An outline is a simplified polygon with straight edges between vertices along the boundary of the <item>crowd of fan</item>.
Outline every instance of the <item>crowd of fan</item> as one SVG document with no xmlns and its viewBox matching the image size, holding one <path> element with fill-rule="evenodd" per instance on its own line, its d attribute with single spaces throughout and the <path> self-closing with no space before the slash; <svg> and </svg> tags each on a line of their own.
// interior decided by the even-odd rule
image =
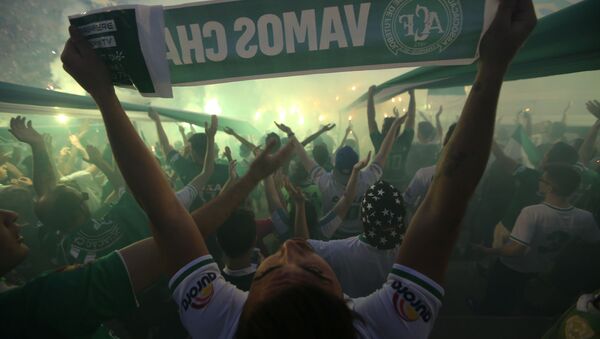
<svg viewBox="0 0 600 339">
<path fill-rule="evenodd" d="M 104 67 L 74 28 L 62 56 L 65 68 L 97 102 L 105 123 L 108 139 L 89 134 L 87 123 L 69 137 L 69 146 L 56 150 L 50 137 L 40 134 L 26 117 L 11 118 L 10 131 L 18 141 L 30 145 L 31 155 L 16 150 L 2 157 L 0 257 L 0 308 L 5 316 L 0 318 L 2 337 L 79 336 L 163 337 L 256 338 L 428 337 L 438 314 L 444 292 L 441 286 L 451 257 L 475 262 L 488 283 L 483 296 L 465 300 L 477 315 L 559 315 L 579 299 L 587 301 L 570 312 L 598 312 L 600 279 L 597 268 L 600 255 L 600 164 L 595 159 L 600 128 L 600 102 L 586 103 L 596 122 L 582 139 L 565 140 L 565 122 L 551 124 L 535 145 L 528 113 L 520 112 L 517 133 L 525 155 L 519 158 L 505 153 L 505 147 L 493 141 L 496 106 L 504 72 L 536 21 L 530 1 L 505 0 L 481 48 L 480 72 L 458 123 L 443 129 L 437 113 L 435 125 L 425 120 L 416 124 L 415 94 L 411 91 L 407 114 L 385 118 L 379 129 L 373 97 L 377 88 L 370 87 L 367 116 L 373 151 L 360 158 L 350 125 L 339 145 L 326 133 L 336 126 L 327 124 L 301 142 L 291 127 L 276 122 L 279 133 L 269 133 L 258 146 L 212 117 L 202 133 L 182 133 L 182 146 L 176 149 L 167 137 L 158 111 L 148 112 L 157 129 L 158 141 L 153 145 L 131 124 L 120 106 Z M 239 149 L 219 151 L 214 138 L 219 129 L 239 141 Z M 560 322 L 548 336 L 564 330 Z M 454 248 L 462 227 L 464 236 Z"/>
</svg>

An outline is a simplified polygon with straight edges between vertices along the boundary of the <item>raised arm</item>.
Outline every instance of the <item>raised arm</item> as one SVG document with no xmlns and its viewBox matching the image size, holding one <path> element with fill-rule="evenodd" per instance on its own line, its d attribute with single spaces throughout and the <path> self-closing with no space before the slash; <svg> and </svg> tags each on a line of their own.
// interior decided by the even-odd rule
<svg viewBox="0 0 600 339">
<path fill-rule="evenodd" d="M 306 239 L 310 238 L 306 216 L 306 200 L 302 191 L 299 187 L 295 187 L 287 178 L 284 182 L 284 186 L 289 195 L 292 199 L 294 203 L 295 209 L 294 232 L 293 231 L 294 237 Z"/>
<path fill-rule="evenodd" d="M 600 102 L 594 100 L 586 103 L 586 106 L 589 112 L 597 119 L 596 121 L 586 136 L 579 150 L 579 157 L 581 162 L 586 165 L 591 161 L 594 153 L 594 146 L 599 134 L 600 130 Z"/>
<path fill-rule="evenodd" d="M 45 144 L 44 139 L 32 126 L 32 121 L 26 121 L 25 117 L 19 116 L 10 120 L 10 132 L 20 141 L 29 144 L 32 150 L 33 160 L 33 186 L 38 197 L 41 197 L 53 189 L 56 185 L 56 177 L 48 151 Z"/>
<path fill-rule="evenodd" d="M 337 125 L 334 124 L 329 124 L 322 126 L 319 130 L 308 137 L 301 142 L 302 146 L 305 146 L 309 144 L 318 138 L 322 134 L 331 130 Z"/>
<path fill-rule="evenodd" d="M 276 187 L 275 180 L 272 174 L 264 179 L 265 193 L 267 203 L 269 212 L 271 214 L 278 209 L 284 209 L 284 205 L 283 205 Z"/>
<path fill-rule="evenodd" d="M 240 142 L 251 150 L 254 150 L 257 146 L 252 143 L 235 132 L 232 128 L 226 127 L 223 130 L 225 133 L 232 136 Z"/>
<path fill-rule="evenodd" d="M 375 133 L 379 133 L 379 131 L 376 120 L 376 112 L 375 108 L 374 97 L 376 89 L 376 86 L 371 86 L 368 91 L 367 114 L 369 133 L 370 134 Z"/>
<path fill-rule="evenodd" d="M 275 124 L 282 132 L 286 133 L 287 137 L 288 137 L 289 143 L 293 145 L 296 153 L 305 170 L 309 173 L 318 165 L 307 153 L 305 149 L 302 145 L 297 139 L 291 128 L 282 123 L 279 125 L 276 121 Z"/>
<path fill-rule="evenodd" d="M 414 131 L 416 119 L 416 101 L 414 89 L 412 89 L 408 91 L 409 95 L 409 106 L 408 106 L 406 122 L 405 129 L 413 129 Z"/>
<path fill-rule="evenodd" d="M 442 282 L 444 277 L 449 258 L 460 230 L 460 225 L 470 198 L 477 185 L 486 165 L 489 156 L 494 128 L 496 108 L 504 74 L 515 54 L 535 26 L 536 20 L 534 8 L 531 0 L 502 0 L 495 18 L 490 28 L 482 40 L 478 73 L 452 138 L 445 148 L 434 180 L 424 200 L 413 218 L 399 252 L 397 263 L 407 266 L 424 274 L 437 282 Z"/>
<path fill-rule="evenodd" d="M 443 112 L 443 106 L 440 106 L 439 110 L 438 111 L 435 116 L 436 124 L 437 135 L 439 143 L 443 143 L 444 130 L 443 129 L 440 118 Z"/>
<path fill-rule="evenodd" d="M 215 152 L 214 148 L 215 144 L 215 136 L 218 129 L 218 119 L 216 115 L 211 115 L 211 124 L 205 123 L 205 132 L 207 140 L 205 155 L 202 172 L 198 175 L 188 184 L 194 187 L 196 191 L 200 191 L 206 184 L 212 175 L 214 171 L 215 158 L 214 154 Z"/>
<path fill-rule="evenodd" d="M 96 166 L 107 178 L 114 188 L 115 192 L 118 192 L 118 188 L 125 187 L 125 182 L 123 178 L 117 169 L 110 165 L 102 156 L 99 150 L 95 147 L 91 145 L 86 145 L 86 153 L 89 157 L 82 159 L 91 164 Z"/>
<path fill-rule="evenodd" d="M 344 219 L 347 213 L 356 197 L 357 191 L 357 185 L 361 170 L 365 168 L 369 164 L 371 157 L 371 151 L 366 158 L 356 163 L 353 168 L 351 175 L 346 185 L 345 191 L 340 199 L 333 208 L 333 209 L 336 214 L 340 219 Z"/>
<path fill-rule="evenodd" d="M 352 132 L 352 125 L 351 121 L 349 121 L 348 126 L 345 131 L 345 133 L 343 138 L 341 141 L 339 147 L 338 145 L 338 149 L 343 148 L 349 136 Z"/>
<path fill-rule="evenodd" d="M 379 150 L 376 154 L 373 160 L 375 162 L 383 168 L 384 168 L 388 156 L 392 148 L 393 144 L 397 137 L 401 126 L 407 118 L 407 115 L 402 116 L 404 117 L 396 118 L 393 123 L 386 135 L 383 141 Z"/>
<path fill-rule="evenodd" d="M 103 117 L 108 137 L 117 163 L 133 195 L 145 210 L 151 222 L 152 232 L 166 265 L 167 273 L 172 274 L 194 259 L 209 254 L 203 239 L 192 218 L 176 198 L 158 164 L 138 135 L 122 107 L 114 91 L 109 71 L 86 40 L 79 33 L 72 25 L 69 29 L 70 37 L 61 56 L 64 68 L 95 100 Z"/>
<path fill-rule="evenodd" d="M 150 107 L 148 114 L 149 118 L 155 122 L 158 137 L 161 148 L 165 157 L 166 158 L 171 151 L 174 150 L 170 143 L 167 135 L 162 124 L 160 117 L 157 111 Z"/>
</svg>

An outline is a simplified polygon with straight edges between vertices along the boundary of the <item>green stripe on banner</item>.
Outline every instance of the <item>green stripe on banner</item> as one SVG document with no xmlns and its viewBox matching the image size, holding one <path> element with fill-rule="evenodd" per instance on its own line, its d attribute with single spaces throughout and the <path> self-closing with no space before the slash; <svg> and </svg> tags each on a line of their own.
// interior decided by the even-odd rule
<svg viewBox="0 0 600 339">
<path fill-rule="evenodd" d="M 441 301 L 443 300 L 443 296 L 441 292 L 430 284 L 423 280 L 413 275 L 401 270 L 394 268 L 393 268 L 391 273 L 396 275 L 402 278 L 409 280 L 418 285 L 424 288 L 434 296 L 440 300 Z"/>
<path fill-rule="evenodd" d="M 200 2 L 162 8 L 164 23 L 151 15 L 161 6 L 124 6 L 97 10 L 71 19 L 86 35 L 113 70 L 119 71 L 119 79 L 136 76 L 143 77 L 155 70 L 163 70 L 165 58 L 157 44 L 166 49 L 171 84 L 177 85 L 205 84 L 250 79 L 328 72 L 424 65 L 455 65 L 472 63 L 477 57 L 477 49 L 480 39 L 493 18 L 498 0 L 308 0 L 300 1 L 257 0 L 253 1 L 222 1 Z M 164 24 L 164 41 L 151 34 L 143 34 Z M 136 25 L 140 43 L 128 43 L 133 37 Z M 139 69 L 145 59 L 148 72 L 133 69 L 133 61 Z M 164 79 L 152 77 L 155 86 L 159 86 Z M 126 57 L 116 61 L 117 51 Z M 138 86 L 142 94 L 151 95 L 146 91 Z M 143 58 L 138 52 L 140 46 L 143 53 Z M 135 10 L 135 20 L 130 16 Z"/>
</svg>

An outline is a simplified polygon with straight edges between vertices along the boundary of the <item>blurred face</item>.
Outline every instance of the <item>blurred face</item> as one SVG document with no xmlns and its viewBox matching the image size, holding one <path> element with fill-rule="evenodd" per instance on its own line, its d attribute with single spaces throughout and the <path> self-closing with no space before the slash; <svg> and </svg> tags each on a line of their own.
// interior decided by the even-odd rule
<svg viewBox="0 0 600 339">
<path fill-rule="evenodd" d="M 19 230 L 20 226 L 16 223 L 18 215 L 12 211 L 0 210 L 0 276 L 2 276 L 11 270 L 24 260 L 28 254 L 29 248 L 24 244 L 22 235 L 20 237 Z"/>
<path fill-rule="evenodd" d="M 337 296 L 342 297 L 342 293 L 341 286 L 331 267 L 319 256 L 315 252 L 305 240 L 301 239 L 292 239 L 286 241 L 282 246 L 279 251 L 264 260 L 258 268 L 247 299 L 247 307 L 251 307 L 277 293 L 292 285 L 299 284 L 308 284 L 313 285 Z"/>
</svg>

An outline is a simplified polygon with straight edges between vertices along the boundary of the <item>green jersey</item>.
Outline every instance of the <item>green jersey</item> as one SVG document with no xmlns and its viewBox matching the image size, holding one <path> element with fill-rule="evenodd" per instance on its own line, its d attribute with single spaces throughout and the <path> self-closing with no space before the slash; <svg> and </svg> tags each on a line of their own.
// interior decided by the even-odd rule
<svg viewBox="0 0 600 339">
<path fill-rule="evenodd" d="M 600 310 L 592 304 L 594 300 L 600 298 L 600 290 L 593 294 L 582 295 L 576 303 L 564 313 L 553 327 L 544 335 L 543 339 L 591 339 L 600 337 Z"/>
<path fill-rule="evenodd" d="M 127 269 L 121 257 L 116 251 L 89 264 L 78 266 L 69 266 L 61 270 L 46 274 L 34 279 L 23 286 L 0 293 L 0 338 L 51 338 L 55 337 L 86 338 L 94 336 L 103 321 L 127 315 L 137 307 L 137 301 L 133 292 Z"/>
</svg>

